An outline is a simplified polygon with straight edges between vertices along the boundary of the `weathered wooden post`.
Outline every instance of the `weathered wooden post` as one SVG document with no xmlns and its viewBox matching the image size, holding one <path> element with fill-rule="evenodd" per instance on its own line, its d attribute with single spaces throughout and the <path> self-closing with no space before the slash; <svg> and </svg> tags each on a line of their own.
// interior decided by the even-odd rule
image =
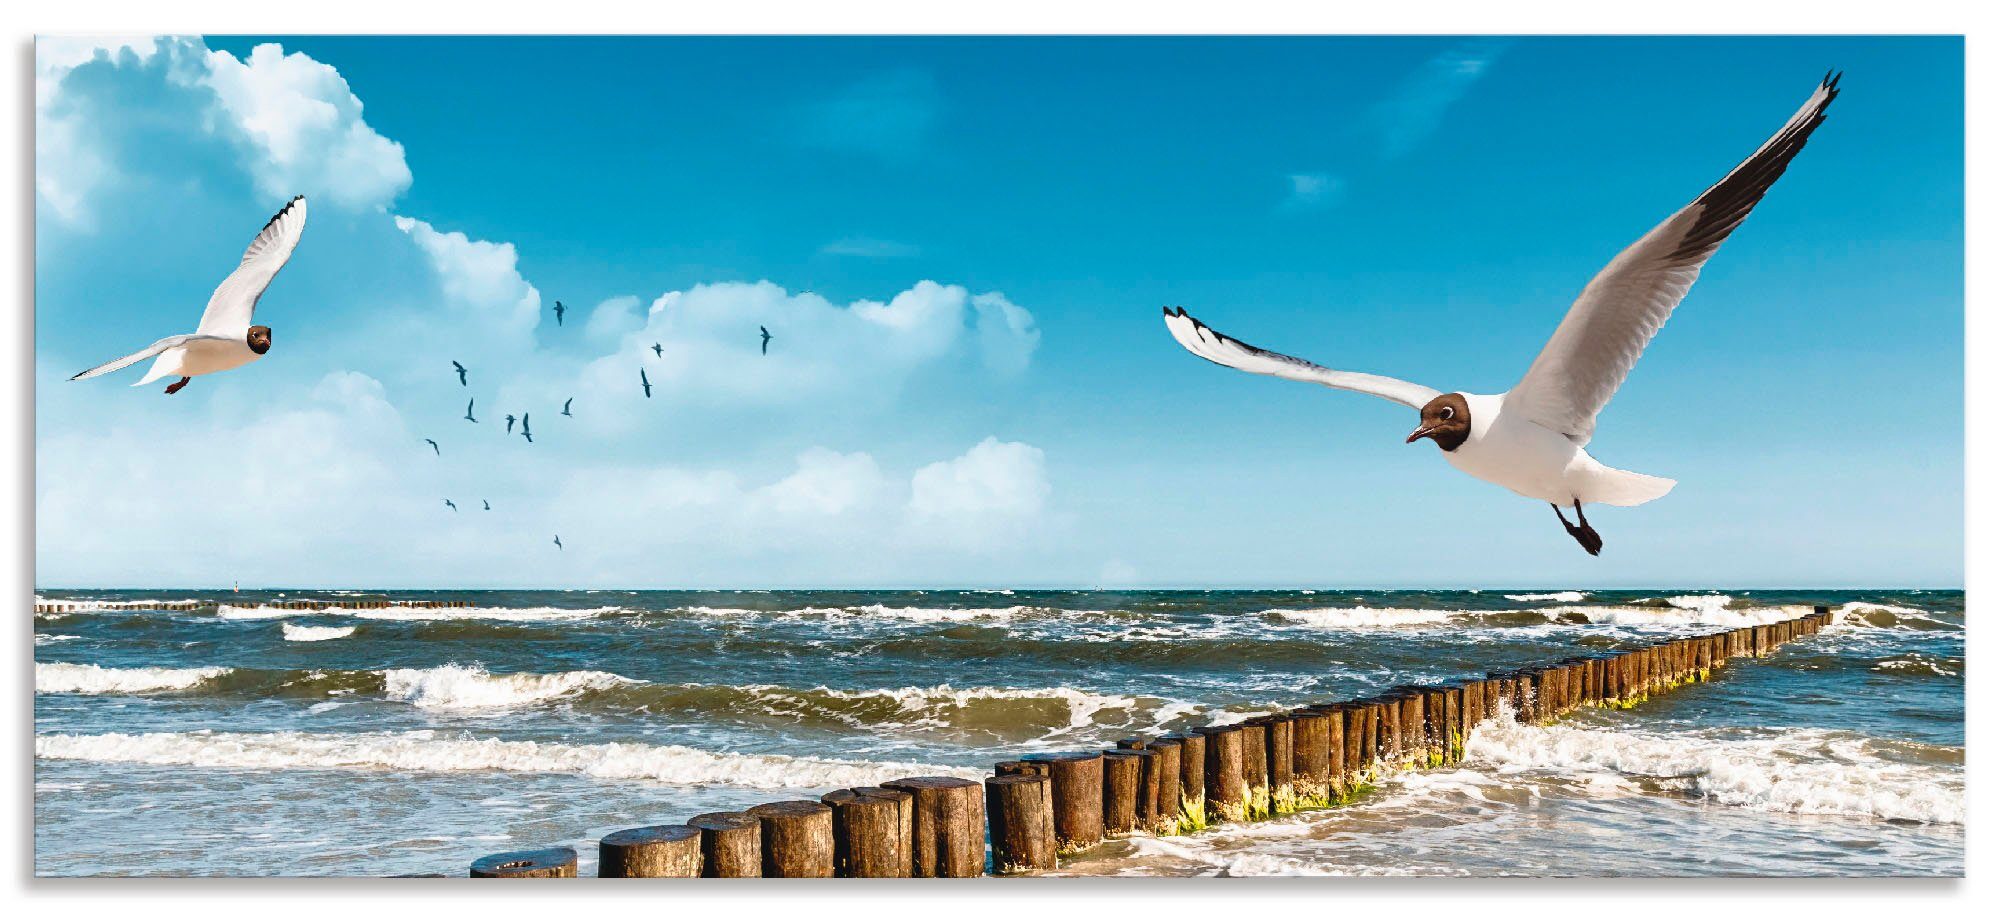
<svg viewBox="0 0 2000 912">
<path fill-rule="evenodd" d="M 1045 765 L 1049 777 L 1058 848 L 1061 852 L 1074 852 L 1098 844 L 1104 837 L 1103 802 L 1103 763 L 1101 753 L 1077 753 L 1032 754 L 1024 760 Z"/>
<path fill-rule="evenodd" d="M 575 878 L 577 869 L 577 853 L 571 848 L 552 848 L 548 849 L 497 853 L 479 858 L 472 863 L 469 874 L 473 878 Z"/>
<path fill-rule="evenodd" d="M 1401 717 L 1402 701 L 1396 696 L 1382 695 L 1374 701 L 1377 724 L 1376 744 L 1378 761 L 1386 765 L 1393 765 L 1401 761 L 1404 742 Z"/>
<path fill-rule="evenodd" d="M 1296 725 L 1289 714 L 1281 712 L 1264 717 L 1264 724 L 1266 770 L 1269 792 L 1269 810 L 1271 814 L 1290 813 L 1296 808 L 1297 795 L 1294 785 L 1294 756 L 1296 733 Z"/>
<path fill-rule="evenodd" d="M 1178 736 L 1166 736 L 1152 742 L 1150 748 L 1156 756 L 1159 771 L 1155 801 L 1155 827 L 1158 832 L 1172 834 L 1178 831 L 1178 821 L 1182 811 L 1182 784 L 1184 740 Z"/>
<path fill-rule="evenodd" d="M 984 873 L 986 824 L 981 784 L 955 777 L 911 777 L 884 783 L 883 787 L 909 792 L 914 799 L 912 841 L 913 873 L 918 877 L 979 877 Z"/>
<path fill-rule="evenodd" d="M 750 808 L 747 812 L 760 820 L 762 835 L 762 869 L 764 878 L 827 878 L 833 876 L 834 843 L 831 808 L 817 801 L 792 800 L 766 803 Z"/>
<path fill-rule="evenodd" d="M 1340 710 L 1328 711 L 1315 708 L 1292 712 L 1292 787 L 1299 800 L 1308 805 L 1323 805 L 1331 801 L 1334 763 L 1341 750 L 1333 739 L 1333 731 L 1341 716 Z"/>
<path fill-rule="evenodd" d="M 1181 795 L 1183 827 L 1203 825 L 1206 819 L 1206 737 L 1197 731 L 1181 733 Z"/>
<path fill-rule="evenodd" d="M 1240 723 L 1244 762 L 1245 806 L 1246 816 L 1252 819 L 1268 816 L 1271 810 L 1271 789 L 1266 724 L 1257 718 Z"/>
<path fill-rule="evenodd" d="M 759 818 L 746 813 L 718 812 L 698 815 L 688 820 L 688 825 L 700 831 L 700 846 L 703 859 L 702 876 L 712 878 L 756 878 L 762 876 L 762 824 Z"/>
<path fill-rule="evenodd" d="M 1445 690 L 1439 687 L 1425 687 L 1422 692 L 1426 723 L 1425 728 L 1425 766 L 1442 766 L 1448 759 L 1449 742 L 1446 716 L 1449 711 Z"/>
<path fill-rule="evenodd" d="M 1463 725 L 1465 709 L 1461 701 L 1461 690 L 1455 686 L 1447 686 L 1441 694 L 1444 705 L 1443 718 L 1444 758 L 1445 763 L 1457 763 L 1462 756 L 1465 733 Z"/>
<path fill-rule="evenodd" d="M 1141 790 L 1142 756 L 1138 750 L 1112 749 L 1103 752 L 1104 785 L 1102 790 L 1104 807 L 1103 818 L 1106 838 L 1114 838 L 1133 834 L 1139 827 L 1138 804 Z"/>
<path fill-rule="evenodd" d="M 991 777 L 984 781 L 995 874 L 1005 874 L 1054 868 L 1056 861 L 1056 835 L 1047 779 L 1039 774 L 1016 774 Z"/>
<path fill-rule="evenodd" d="M 913 864 L 909 856 L 910 838 L 902 803 L 894 799 L 856 789 L 842 789 L 824 795 L 820 800 L 833 811 L 834 876 L 848 878 L 906 878 L 912 876 Z"/>
<path fill-rule="evenodd" d="M 620 830 L 604 836 L 599 843 L 598 877 L 603 878 L 693 878 L 701 875 L 700 830 L 690 826 L 664 825 Z"/>
<path fill-rule="evenodd" d="M 1241 728 L 1236 726 L 1211 726 L 1195 729 L 1205 738 L 1204 789 L 1207 817 L 1212 820 L 1238 822 L 1245 819 L 1247 789 L 1244 772 L 1244 741 Z"/>
</svg>

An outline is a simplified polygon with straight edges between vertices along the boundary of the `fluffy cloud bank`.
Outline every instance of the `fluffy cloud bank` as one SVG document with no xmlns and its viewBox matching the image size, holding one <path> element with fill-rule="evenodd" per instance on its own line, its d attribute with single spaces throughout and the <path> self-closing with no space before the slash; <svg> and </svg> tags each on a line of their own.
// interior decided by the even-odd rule
<svg viewBox="0 0 2000 912">
<path fill-rule="evenodd" d="M 87 227 L 95 193 L 118 178 L 98 140 L 101 124 L 93 123 L 93 106 L 64 104 L 63 86 L 79 68 L 162 68 L 166 83 L 199 99 L 200 119 L 186 128 L 209 131 L 240 149 L 240 163 L 269 202 L 299 194 L 353 208 L 384 209 L 409 186 L 412 178 L 401 146 L 378 133 L 364 121 L 361 101 L 335 69 L 300 53 L 287 54 L 276 44 L 259 45 L 245 60 L 187 38 L 67 38 L 40 38 L 36 43 L 37 197 L 53 215 L 74 226 Z"/>
<path fill-rule="evenodd" d="M 63 384 L 66 368 L 38 363 L 37 569 L 43 584 L 246 585 L 816 585 L 991 577 L 998 560 L 1042 546 L 1030 532 L 1060 519 L 1041 449 L 963 429 L 930 432 L 913 390 L 937 409 L 1029 370 L 1041 338 L 1032 313 L 998 292 L 920 279 L 886 298 L 838 302 L 764 281 L 720 282 L 578 306 L 560 331 L 514 244 L 450 230 L 448 217 L 393 212 L 412 179 L 400 144 L 374 130 L 340 72 L 308 56 L 263 44 L 241 59 L 188 38 L 37 44 L 38 216 L 73 229 L 47 234 L 38 262 L 153 261 L 151 226 L 89 224 L 99 198 L 114 188 L 130 205 L 160 211 L 170 198 L 220 213 L 259 211 L 296 192 L 314 198 L 314 231 L 274 288 L 281 348 L 253 369 L 204 381 L 167 403 L 115 383 Z M 916 142 L 927 129 L 878 106 L 913 98 L 901 83 L 844 97 L 875 112 L 883 136 Z M 111 293 L 89 269 L 51 269 L 44 306 Z M 177 106 L 139 139 L 114 134 L 119 119 L 163 92 Z M 164 259 L 172 287 L 202 287 L 215 264 Z M 533 411 L 536 442 L 505 433 L 502 415 Z M 473 368 L 463 388 L 448 367 L 452 359 Z M 476 398 L 479 424 L 461 421 L 467 398 Z M 647 400 L 637 379 L 642 367 L 655 388 Z M 769 355 L 761 350 L 760 327 L 774 334 Z"/>
</svg>

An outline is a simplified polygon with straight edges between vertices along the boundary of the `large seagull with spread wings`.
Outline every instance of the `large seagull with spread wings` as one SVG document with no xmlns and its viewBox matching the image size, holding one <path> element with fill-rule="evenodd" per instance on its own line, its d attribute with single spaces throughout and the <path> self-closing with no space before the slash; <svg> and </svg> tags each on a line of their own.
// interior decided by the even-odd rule
<svg viewBox="0 0 2000 912">
<path fill-rule="evenodd" d="M 272 346 L 272 332 L 268 325 L 252 325 L 255 305 L 296 248 L 305 226 L 307 207 L 304 196 L 296 196 L 271 218 L 249 246 L 236 269 L 214 290 L 194 333 L 165 337 L 134 353 L 77 374 L 71 380 L 89 379 L 129 367 L 150 357 L 156 360 L 135 387 L 168 376 L 181 378 L 164 389 L 167 394 L 177 393 L 195 377 L 233 369 L 260 359 Z"/>
<path fill-rule="evenodd" d="M 1741 222 L 1802 149 L 1838 93 L 1839 76 L 1830 72 L 1803 107 L 1770 139 L 1720 181 L 1620 253 L 1587 285 L 1516 387 L 1501 394 L 1447 393 L 1401 379 L 1332 369 L 1256 347 L 1217 332 L 1180 309 L 1166 309 L 1166 326 L 1179 343 L 1201 358 L 1240 370 L 1369 394 L 1419 410 L 1421 422 L 1405 442 L 1428 438 L 1436 443 L 1450 464 L 1467 474 L 1552 506 L 1568 532 L 1591 556 L 1600 553 L 1603 539 L 1582 515 L 1584 502 L 1633 507 L 1666 495 L 1675 481 L 1606 467 L 1587 454 L 1596 419 L 1721 243 Z M 1576 524 L 1561 512 L 1564 506 L 1575 508 Z"/>
</svg>

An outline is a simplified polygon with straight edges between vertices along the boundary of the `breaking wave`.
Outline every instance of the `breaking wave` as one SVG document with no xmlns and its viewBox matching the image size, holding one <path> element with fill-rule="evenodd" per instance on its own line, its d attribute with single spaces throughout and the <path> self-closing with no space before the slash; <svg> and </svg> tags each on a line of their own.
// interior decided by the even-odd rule
<svg viewBox="0 0 2000 912">
<path fill-rule="evenodd" d="M 383 690 L 387 698 L 431 710 L 483 710 L 523 705 L 570 697 L 584 692 L 643 682 L 600 671 L 573 671 L 550 673 L 493 674 L 480 667 L 449 664 L 429 669 L 393 669 L 384 673 Z"/>
<path fill-rule="evenodd" d="M 1520 602 L 1552 601 L 1569 603 L 1583 601 L 1588 597 L 1588 593 L 1576 591 L 1562 591 L 1563 592 L 1510 594 L 1502 596 L 1508 600 Z"/>
<path fill-rule="evenodd" d="M 1263 612 L 1264 617 L 1280 619 L 1294 625 L 1324 629 L 1353 629 L 1379 627 L 1403 627 L 1448 624 L 1463 620 L 1474 612 L 1400 608 L 1375 608 L 1364 606 L 1308 609 L 1274 609 Z"/>
<path fill-rule="evenodd" d="M 1647 607 L 1689 609 L 1696 610 L 1717 610 L 1725 608 L 1735 601 L 1732 596 L 1716 593 L 1706 594 L 1685 594 L 1663 597 L 1654 597 L 1635 600 L 1630 604 Z"/>
<path fill-rule="evenodd" d="M 282 626 L 283 638 L 288 641 L 313 642 L 347 637 L 355 632 L 356 627 L 296 625 L 285 622 Z"/>
<path fill-rule="evenodd" d="M 585 620 L 627 610 L 617 606 L 590 608 L 523 607 L 519 608 L 493 607 L 430 608 L 403 606 L 380 608 L 360 608 L 338 607 L 310 609 L 257 605 L 252 606 L 224 605 L 217 608 L 216 617 L 228 620 L 253 620 L 318 615 L 344 616 L 386 621 L 437 621 L 460 620 L 545 621 Z"/>
<path fill-rule="evenodd" d="M 1523 726 L 1504 719 L 1482 726 L 1468 743 L 1467 763 L 1511 772 L 1552 770 L 1585 778 L 1604 773 L 1675 781 L 1694 795 L 1725 805 L 1788 813 L 1864 816 L 1893 821 L 1963 824 L 1965 818 L 1962 751 L 1925 745 L 1920 750 L 1958 757 L 1956 769 L 1893 758 L 1867 738 L 1819 730 L 1796 730 L 1777 737 L 1749 738 L 1704 737 L 1693 734 L 1648 734 L 1571 725 Z"/>
<path fill-rule="evenodd" d="M 426 730 L 400 733 L 316 734 L 293 732 L 261 733 L 156 733 L 35 736 L 36 759 L 247 769 L 315 769 L 366 768 L 429 772 L 502 772 L 570 774 L 603 779 L 641 779 L 676 785 L 726 785 L 779 789 L 831 789 L 918 775 L 954 775 L 979 778 L 983 771 L 932 765 L 712 752 L 683 746 L 630 743 L 572 744 L 441 735 Z"/>
<path fill-rule="evenodd" d="M 200 667 L 179 669 L 146 667 L 138 668 L 107 668 L 90 664 L 37 662 L 35 666 L 35 692 L 88 694 L 133 693 L 186 690 L 228 673 L 231 669 L 216 667 Z"/>
</svg>

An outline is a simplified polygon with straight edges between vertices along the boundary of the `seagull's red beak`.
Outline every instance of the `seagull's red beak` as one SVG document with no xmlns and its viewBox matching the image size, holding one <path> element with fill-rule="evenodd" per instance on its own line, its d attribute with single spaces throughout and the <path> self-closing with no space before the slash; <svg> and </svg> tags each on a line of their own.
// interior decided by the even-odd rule
<svg viewBox="0 0 2000 912">
<path fill-rule="evenodd" d="M 1440 429 L 1440 425 L 1429 424 L 1421 425 L 1406 438 L 1406 443 L 1412 443 L 1419 439 L 1430 437 Z"/>
</svg>

